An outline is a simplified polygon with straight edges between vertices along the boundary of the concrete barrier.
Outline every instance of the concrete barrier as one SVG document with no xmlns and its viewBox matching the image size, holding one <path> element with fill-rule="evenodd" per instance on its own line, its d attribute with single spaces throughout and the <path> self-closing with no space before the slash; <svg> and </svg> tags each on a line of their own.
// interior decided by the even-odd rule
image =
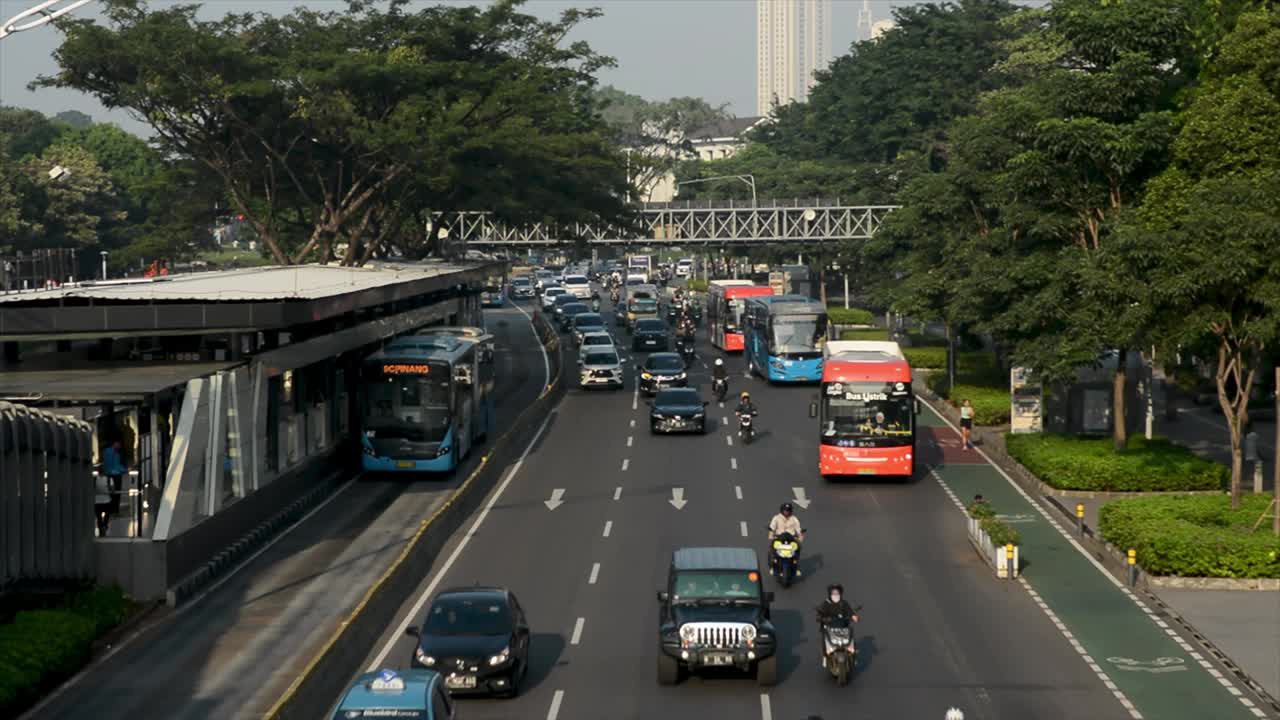
<svg viewBox="0 0 1280 720">
<path fill-rule="evenodd" d="M 515 463 L 547 414 L 552 410 L 564 393 L 563 369 L 558 332 L 538 313 L 533 314 L 534 326 L 548 354 L 551 380 L 536 401 L 522 412 L 509 429 L 493 443 L 478 465 L 443 506 L 423 522 L 400 556 L 371 588 L 281 698 L 265 715 L 266 720 L 316 719 L 326 717 L 338 695 L 356 675 L 389 622 L 416 590 L 451 537 L 479 507 L 509 466 Z"/>
</svg>

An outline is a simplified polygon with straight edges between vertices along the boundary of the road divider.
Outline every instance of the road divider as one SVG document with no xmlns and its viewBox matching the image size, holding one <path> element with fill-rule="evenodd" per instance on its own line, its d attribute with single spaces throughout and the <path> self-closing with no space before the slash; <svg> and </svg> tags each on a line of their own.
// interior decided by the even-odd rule
<svg viewBox="0 0 1280 720">
<path fill-rule="evenodd" d="M 564 394 L 564 372 L 558 334 L 537 311 L 530 319 L 542 343 L 549 380 L 537 400 L 522 412 L 503 435 L 497 438 L 472 472 L 437 511 L 422 524 L 392 566 L 379 578 L 276 704 L 267 711 L 263 720 L 288 720 L 327 717 L 329 712 L 385 631 L 388 622 L 413 595 L 451 537 L 481 505 L 488 494 L 508 472 L 519 465 L 546 426 L 550 414 Z"/>
</svg>

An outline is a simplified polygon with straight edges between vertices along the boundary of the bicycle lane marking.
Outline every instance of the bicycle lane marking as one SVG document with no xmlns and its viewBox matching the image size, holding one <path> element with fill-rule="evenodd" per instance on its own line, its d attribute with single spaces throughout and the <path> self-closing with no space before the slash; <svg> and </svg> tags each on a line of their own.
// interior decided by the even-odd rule
<svg viewBox="0 0 1280 720">
<path fill-rule="evenodd" d="M 1266 718 L 1267 714 L 1177 632 L 1095 562 L 1038 503 L 1034 502 L 978 450 L 967 451 L 987 461 L 981 464 L 939 465 L 935 475 L 960 505 L 980 492 L 999 512 L 1031 519 L 1014 525 L 1022 536 L 1025 571 L 1020 583 L 1122 704 L 1132 703 L 1136 710 L 1132 715 L 1151 719 L 1178 718 Z"/>
</svg>

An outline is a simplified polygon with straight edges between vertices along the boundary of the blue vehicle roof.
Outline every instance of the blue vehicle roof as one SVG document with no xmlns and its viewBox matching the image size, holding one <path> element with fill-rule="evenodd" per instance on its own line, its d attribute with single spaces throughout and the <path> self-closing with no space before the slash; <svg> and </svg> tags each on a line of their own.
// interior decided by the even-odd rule
<svg viewBox="0 0 1280 720">
<path fill-rule="evenodd" d="M 377 362 L 388 360 L 438 360 L 452 363 L 460 359 L 475 343 L 463 339 L 446 336 L 407 336 L 394 339 L 382 350 L 369 356 L 366 361 Z"/>
<path fill-rule="evenodd" d="M 429 703 L 430 692 L 439 681 L 440 673 L 425 669 L 398 670 L 388 670 L 366 673 L 360 676 L 347 692 L 339 706 L 338 711 L 386 709 L 391 710 L 426 710 L 428 714 L 422 717 L 429 717 Z M 388 684 L 397 689 L 380 689 L 379 684 Z"/>
</svg>

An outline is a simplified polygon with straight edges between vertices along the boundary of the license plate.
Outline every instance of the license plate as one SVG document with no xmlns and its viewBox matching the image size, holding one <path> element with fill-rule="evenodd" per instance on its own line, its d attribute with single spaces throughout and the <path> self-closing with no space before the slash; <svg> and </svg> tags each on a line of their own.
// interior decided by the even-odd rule
<svg viewBox="0 0 1280 720">
<path fill-rule="evenodd" d="M 732 655 L 727 653 L 710 653 L 704 656 L 705 664 L 715 666 L 724 666 L 734 664 L 734 660 Z"/>
<path fill-rule="evenodd" d="M 400 461 L 397 463 L 397 467 L 402 468 L 412 468 L 416 467 L 416 463 L 413 461 Z"/>
<path fill-rule="evenodd" d="M 472 689 L 476 687 L 478 679 L 474 676 L 451 676 L 446 679 L 446 687 L 450 689 Z"/>
<path fill-rule="evenodd" d="M 865 468 L 867 469 L 859 469 L 857 474 L 864 475 L 875 475 L 876 473 L 875 469 Z"/>
<path fill-rule="evenodd" d="M 645 343 L 647 345 L 657 345 L 657 341 L 653 340 L 646 340 Z"/>
</svg>

